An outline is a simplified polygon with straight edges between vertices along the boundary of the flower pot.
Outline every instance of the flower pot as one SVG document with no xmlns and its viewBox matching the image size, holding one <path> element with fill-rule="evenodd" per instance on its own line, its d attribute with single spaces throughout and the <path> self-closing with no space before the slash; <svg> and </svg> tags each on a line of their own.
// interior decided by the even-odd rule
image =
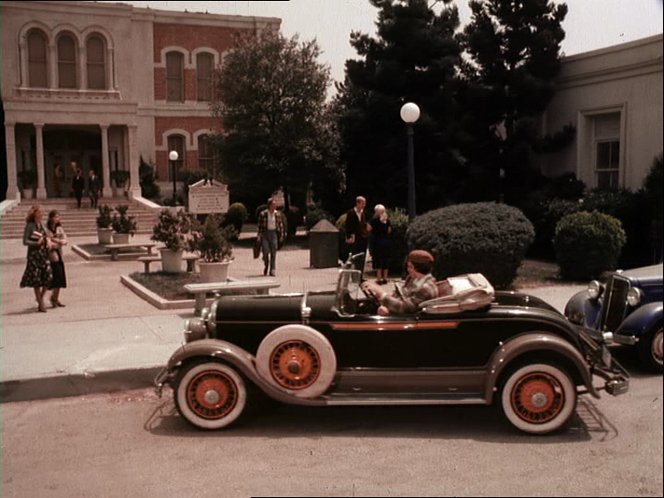
<svg viewBox="0 0 664 498">
<path fill-rule="evenodd" d="M 125 244 L 129 242 L 130 233 L 119 233 L 115 232 L 112 234 L 113 242 L 113 243 L 118 244 Z"/>
<path fill-rule="evenodd" d="M 230 264 L 230 261 L 218 262 L 203 262 L 199 261 L 200 275 L 200 279 L 201 283 L 216 282 L 225 282 L 228 277 L 228 268 Z"/>
<path fill-rule="evenodd" d="M 165 248 L 160 249 L 161 253 L 162 269 L 164 272 L 171 273 L 182 273 L 182 256 L 183 250 L 175 251 Z"/>
<path fill-rule="evenodd" d="M 111 228 L 99 228 L 97 229 L 98 235 L 98 241 L 100 245 L 110 244 L 112 239 L 113 229 Z"/>
</svg>

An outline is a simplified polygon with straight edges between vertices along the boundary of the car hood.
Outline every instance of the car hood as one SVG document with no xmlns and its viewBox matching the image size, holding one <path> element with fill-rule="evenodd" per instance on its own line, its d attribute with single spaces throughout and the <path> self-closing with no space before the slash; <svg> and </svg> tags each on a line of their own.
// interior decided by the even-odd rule
<svg viewBox="0 0 664 498">
<path fill-rule="evenodd" d="M 305 302 L 303 293 L 295 293 L 293 294 L 246 296 L 223 296 L 218 299 L 216 305 L 216 322 L 227 322 L 231 321 L 254 322 L 264 321 L 298 323 L 302 318 L 302 307 Z M 306 306 L 311 308 L 311 318 L 324 318 L 330 313 L 335 301 L 335 292 L 311 292 L 307 294 Z"/>
</svg>

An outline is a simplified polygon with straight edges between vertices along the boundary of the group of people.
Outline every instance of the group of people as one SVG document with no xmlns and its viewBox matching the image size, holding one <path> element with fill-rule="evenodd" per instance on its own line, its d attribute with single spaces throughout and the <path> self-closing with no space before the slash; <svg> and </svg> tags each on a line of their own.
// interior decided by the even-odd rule
<svg viewBox="0 0 664 498">
<path fill-rule="evenodd" d="M 43 213 L 39 205 L 33 205 L 28 213 L 22 243 L 28 247 L 26 266 L 19 287 L 32 287 L 34 291 L 38 312 L 46 312 L 44 298 L 47 290 L 51 290 L 50 302 L 54 308 L 66 306 L 60 301 L 60 290 L 67 287 L 64 262 L 62 255 L 62 247 L 67 244 L 67 238 L 61 224 L 59 212 L 55 209 L 49 212 L 47 224 L 43 224 Z"/>
<path fill-rule="evenodd" d="M 72 183 L 71 185 L 73 193 L 77 201 L 77 205 L 79 209 L 81 208 L 82 200 L 86 185 L 85 179 L 82 170 L 75 161 L 71 161 L 70 166 L 72 173 Z M 88 173 L 87 190 L 91 208 L 97 208 L 101 190 L 101 182 L 94 169 L 91 168 Z M 64 171 L 60 163 L 56 163 L 54 167 L 54 188 L 56 197 L 61 197 L 62 191 L 61 183 L 64 178 Z"/>
</svg>

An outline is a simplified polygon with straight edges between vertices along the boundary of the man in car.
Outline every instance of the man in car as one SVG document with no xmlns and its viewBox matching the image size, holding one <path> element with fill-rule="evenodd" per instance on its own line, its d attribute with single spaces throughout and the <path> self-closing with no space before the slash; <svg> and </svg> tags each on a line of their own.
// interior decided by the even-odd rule
<svg viewBox="0 0 664 498">
<path fill-rule="evenodd" d="M 407 277 L 402 287 L 397 284 L 397 289 L 393 294 L 389 294 L 379 285 L 372 281 L 367 281 L 362 284 L 365 291 L 374 296 L 379 301 L 380 305 L 377 312 L 379 315 L 416 313 L 420 303 L 438 297 L 438 293 L 435 280 L 431 273 L 433 267 L 434 259 L 430 253 L 424 250 L 414 250 L 409 253 L 406 264 Z"/>
</svg>

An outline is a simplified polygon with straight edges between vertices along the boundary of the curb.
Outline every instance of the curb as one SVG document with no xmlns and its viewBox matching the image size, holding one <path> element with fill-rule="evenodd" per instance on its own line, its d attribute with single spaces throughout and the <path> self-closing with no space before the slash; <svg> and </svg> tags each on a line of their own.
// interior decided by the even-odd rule
<svg viewBox="0 0 664 498">
<path fill-rule="evenodd" d="M 0 382 L 0 403 L 41 400 L 45 399 L 69 397 L 92 394 L 115 392 L 136 389 L 152 388 L 154 379 L 163 366 L 96 372 L 88 372 L 81 374 L 58 375 L 31 379 L 4 381 Z"/>
<path fill-rule="evenodd" d="M 121 283 L 127 287 L 140 297 L 155 307 L 162 310 L 183 309 L 191 309 L 193 313 L 195 306 L 195 299 L 179 300 L 167 300 L 156 294 L 127 275 L 121 275 L 120 277 Z M 214 299 L 210 298 L 206 301 L 206 305 L 210 304 Z"/>
</svg>

